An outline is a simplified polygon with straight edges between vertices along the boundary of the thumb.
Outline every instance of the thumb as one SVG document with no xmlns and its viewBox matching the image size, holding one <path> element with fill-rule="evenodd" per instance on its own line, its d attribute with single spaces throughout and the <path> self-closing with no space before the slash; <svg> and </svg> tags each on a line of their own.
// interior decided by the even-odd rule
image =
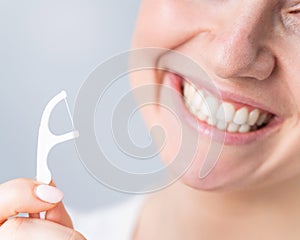
<svg viewBox="0 0 300 240">
<path fill-rule="evenodd" d="M 72 221 L 63 204 L 64 203 L 59 203 L 56 207 L 50 210 L 46 213 L 46 220 L 48 220 L 59 224 L 65 226 L 69 228 L 73 228 L 73 226 Z"/>
</svg>

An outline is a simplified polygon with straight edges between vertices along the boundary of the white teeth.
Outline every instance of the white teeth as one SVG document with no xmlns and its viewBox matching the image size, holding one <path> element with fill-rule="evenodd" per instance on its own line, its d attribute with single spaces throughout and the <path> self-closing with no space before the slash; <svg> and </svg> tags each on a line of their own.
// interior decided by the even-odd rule
<svg viewBox="0 0 300 240">
<path fill-rule="evenodd" d="M 230 132 L 234 133 L 238 131 L 239 129 L 239 125 L 238 125 L 234 123 L 230 123 L 227 128 L 227 131 Z"/>
<path fill-rule="evenodd" d="M 196 91 L 194 87 L 190 84 L 186 82 L 185 81 L 184 90 L 184 95 L 185 99 L 188 104 L 191 104 L 191 102 L 193 99 L 193 97 Z"/>
<path fill-rule="evenodd" d="M 187 101 L 187 99 L 188 97 L 186 96 L 190 96 L 189 92 L 191 87 L 193 87 L 191 85 L 186 82 L 184 82 L 183 95 L 186 101 Z"/>
<path fill-rule="evenodd" d="M 257 121 L 259 117 L 260 113 L 261 112 L 257 109 L 256 109 L 252 111 L 251 111 L 249 115 L 248 122 L 249 125 L 251 126 L 255 125 L 255 124 Z"/>
<path fill-rule="evenodd" d="M 204 121 L 206 121 L 208 117 L 203 113 L 202 113 L 201 109 L 196 116 L 201 120 Z"/>
<path fill-rule="evenodd" d="M 217 113 L 217 119 L 220 120 L 227 122 L 231 122 L 234 116 L 235 112 L 234 106 L 233 105 L 229 103 L 223 102 L 220 106 Z"/>
<path fill-rule="evenodd" d="M 203 89 L 202 90 L 198 90 L 191 84 L 187 82 L 184 82 L 183 97 L 186 105 L 190 112 L 200 120 L 212 126 L 216 126 L 219 130 L 226 131 L 233 133 L 245 133 L 257 130 L 261 126 L 269 121 L 272 115 L 267 113 L 261 113 L 260 109 L 254 109 L 250 112 L 247 107 L 243 107 L 236 111 L 234 104 L 222 101 L 214 97 Z"/>
<path fill-rule="evenodd" d="M 204 97 L 203 92 L 199 91 L 198 91 L 194 93 L 194 96 L 192 100 L 191 105 L 196 106 L 200 106 L 204 100 Z"/>
<path fill-rule="evenodd" d="M 265 113 L 261 115 L 257 121 L 256 125 L 257 124 L 259 126 L 260 126 L 265 123 L 265 121 L 267 118 L 267 114 Z"/>
<path fill-rule="evenodd" d="M 209 117 L 207 121 L 208 124 L 212 126 L 215 126 L 217 124 L 217 120 L 214 118 Z"/>
<path fill-rule="evenodd" d="M 239 132 L 242 133 L 246 133 L 250 131 L 250 125 L 246 124 L 245 124 L 241 126 L 240 125 Z"/>
<path fill-rule="evenodd" d="M 219 120 L 217 124 L 217 128 L 220 130 L 224 130 L 222 131 L 226 130 L 227 126 L 227 123 L 225 121 Z"/>
<path fill-rule="evenodd" d="M 195 115 L 197 115 L 198 109 L 193 105 L 191 105 L 190 108 L 190 112 Z"/>
<path fill-rule="evenodd" d="M 218 110 L 219 106 L 219 101 L 215 98 L 211 96 L 208 96 L 205 100 L 204 105 L 203 103 L 203 108 L 202 112 L 208 116 L 214 116 Z"/>
<path fill-rule="evenodd" d="M 242 125 L 246 123 L 248 119 L 248 109 L 246 107 L 242 107 L 244 108 L 239 109 L 235 114 L 233 121 L 233 122 L 237 124 Z"/>
</svg>

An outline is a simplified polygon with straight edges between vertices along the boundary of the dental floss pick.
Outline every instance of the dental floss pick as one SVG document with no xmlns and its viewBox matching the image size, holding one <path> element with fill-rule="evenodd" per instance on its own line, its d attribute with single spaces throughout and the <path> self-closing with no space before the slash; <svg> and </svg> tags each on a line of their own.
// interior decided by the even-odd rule
<svg viewBox="0 0 300 240">
<path fill-rule="evenodd" d="M 74 131 L 61 135 L 56 135 L 51 132 L 49 128 L 49 120 L 51 113 L 57 104 L 63 100 L 65 101 L 67 108 L 67 110 L 71 120 L 73 129 L 74 127 L 72 116 L 67 101 L 66 101 L 67 95 L 65 91 L 62 91 L 49 101 L 43 112 L 40 124 L 39 131 L 38 140 L 37 155 L 36 178 L 37 181 L 46 184 L 50 184 L 52 177 L 51 173 L 48 167 L 48 155 L 51 150 L 55 145 L 77 138 L 79 135 L 78 131 L 72 130 Z M 45 213 L 41 213 L 41 218 L 45 219 Z"/>
</svg>

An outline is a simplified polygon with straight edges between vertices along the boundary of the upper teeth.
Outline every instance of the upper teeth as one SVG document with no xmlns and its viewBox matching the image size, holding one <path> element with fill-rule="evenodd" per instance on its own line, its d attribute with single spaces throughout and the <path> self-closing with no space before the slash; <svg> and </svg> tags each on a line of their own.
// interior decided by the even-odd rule
<svg viewBox="0 0 300 240">
<path fill-rule="evenodd" d="M 193 85 L 185 81 L 183 85 L 183 92 L 185 103 L 189 110 L 194 115 L 202 121 L 204 121 L 210 125 L 215 126 L 219 129 L 224 131 L 246 133 L 252 130 L 256 129 L 269 121 L 271 117 L 271 114 L 262 111 L 258 109 L 249 110 L 247 106 L 237 109 L 236 110 L 234 105 L 228 102 L 223 102 L 219 100 L 204 90 L 198 89 Z"/>
</svg>

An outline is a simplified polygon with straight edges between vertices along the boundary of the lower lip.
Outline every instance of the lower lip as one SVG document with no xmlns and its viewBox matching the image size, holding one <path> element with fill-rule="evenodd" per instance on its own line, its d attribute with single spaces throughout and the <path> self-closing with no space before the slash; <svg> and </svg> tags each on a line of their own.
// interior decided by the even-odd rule
<svg viewBox="0 0 300 240">
<path fill-rule="evenodd" d="M 190 126 L 201 134 L 210 137 L 214 141 L 222 143 L 226 145 L 244 145 L 258 140 L 263 139 L 278 131 L 282 121 L 276 117 L 271 120 L 268 125 L 259 130 L 246 133 L 233 133 L 222 131 L 205 123 L 206 122 L 201 121 L 192 115 L 186 107 L 183 101 L 183 98 L 177 96 L 182 96 L 181 83 L 182 85 L 182 78 L 175 74 L 168 72 L 165 79 L 168 81 L 168 85 L 178 93 L 174 98 L 174 102 L 179 112 L 182 117 L 187 123 Z"/>
</svg>

